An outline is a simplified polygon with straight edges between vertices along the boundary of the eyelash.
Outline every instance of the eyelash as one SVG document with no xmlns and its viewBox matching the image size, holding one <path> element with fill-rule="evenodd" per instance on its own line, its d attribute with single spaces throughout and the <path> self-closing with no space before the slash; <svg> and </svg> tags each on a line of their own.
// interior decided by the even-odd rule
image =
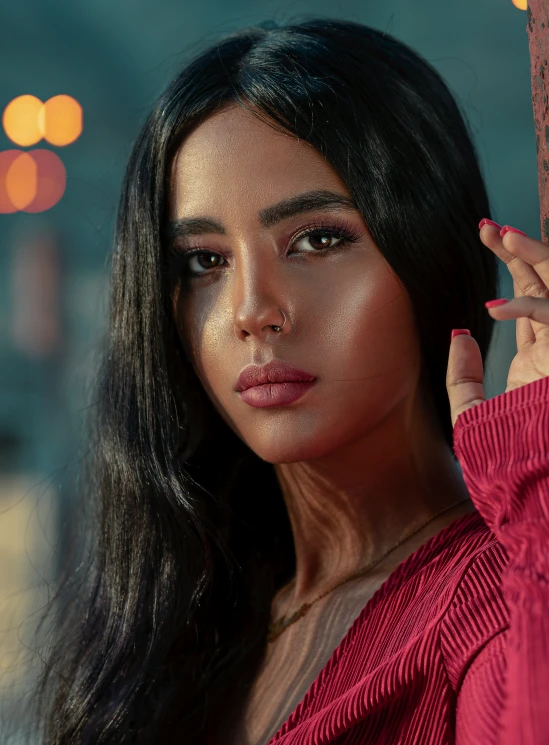
<svg viewBox="0 0 549 745">
<path fill-rule="evenodd" d="M 348 245 L 359 241 L 362 234 L 345 221 L 334 223 L 321 220 L 308 226 L 292 240 L 292 246 L 301 240 L 315 235 L 322 236 L 328 235 L 332 238 L 341 240 L 336 246 L 300 252 L 301 253 L 321 255 L 348 247 Z M 170 281 L 184 273 L 191 281 L 211 274 L 220 267 L 212 267 L 196 274 L 188 270 L 188 264 L 191 258 L 198 255 L 214 255 L 224 258 L 223 254 L 203 249 L 187 249 L 174 246 L 169 246 L 164 263 L 164 275 Z"/>
</svg>

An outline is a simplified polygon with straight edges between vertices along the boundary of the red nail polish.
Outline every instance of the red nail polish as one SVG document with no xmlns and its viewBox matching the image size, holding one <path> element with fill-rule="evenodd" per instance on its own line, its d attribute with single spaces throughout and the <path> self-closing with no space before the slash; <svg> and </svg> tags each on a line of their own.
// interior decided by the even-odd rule
<svg viewBox="0 0 549 745">
<path fill-rule="evenodd" d="M 485 302 L 485 307 L 488 308 L 496 307 L 497 306 L 502 305 L 508 302 L 508 301 L 509 300 L 501 298 L 503 299 L 497 299 L 490 301 Z"/>
<path fill-rule="evenodd" d="M 506 232 L 513 232 L 521 234 L 527 237 L 527 233 L 513 227 L 509 226 L 505 225 L 507 226 L 503 226 L 500 232 L 500 236 L 502 237 L 504 236 Z"/>
<path fill-rule="evenodd" d="M 451 340 L 453 340 L 456 336 L 461 335 L 469 335 L 470 337 L 471 333 L 470 330 L 466 329 L 453 329 L 451 335 Z"/>
<path fill-rule="evenodd" d="M 485 218 L 484 218 L 480 221 L 479 226 L 478 225 L 479 230 L 486 224 L 490 225 L 499 229 L 501 229 L 502 226 L 495 222 Z"/>
</svg>

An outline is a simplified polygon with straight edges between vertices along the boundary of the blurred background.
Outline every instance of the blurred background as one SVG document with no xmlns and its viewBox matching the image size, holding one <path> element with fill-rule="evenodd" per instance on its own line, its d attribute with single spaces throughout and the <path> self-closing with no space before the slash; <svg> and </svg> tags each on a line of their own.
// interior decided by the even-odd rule
<svg viewBox="0 0 549 745">
<path fill-rule="evenodd" d="M 290 2 L 279 0 L 96 0 L 86 3 L 63 0 L 6 0 L 0 4 L 0 113 L 3 117 L 0 138 L 0 710 L 13 715 L 9 728 L 0 718 L 0 743 L 17 743 L 19 727 L 24 726 L 25 693 L 35 662 L 31 634 L 63 557 L 63 528 L 74 500 L 79 461 L 85 451 L 83 420 L 93 398 L 88 386 L 95 367 L 95 348 L 106 319 L 109 258 L 116 206 L 122 175 L 133 141 L 157 95 L 191 56 L 226 33 L 271 19 L 282 25 L 319 16 L 351 19 L 388 32 L 416 49 L 443 75 L 471 123 L 492 204 L 492 220 L 517 227 L 540 240 L 539 207 L 525 4 L 523 0 L 302 0 Z M 486 371 L 487 392 L 490 397 L 504 392 L 508 367 L 515 353 L 514 321 L 498 323 Z M 501 265 L 501 295 L 512 296 L 512 283 Z"/>
</svg>

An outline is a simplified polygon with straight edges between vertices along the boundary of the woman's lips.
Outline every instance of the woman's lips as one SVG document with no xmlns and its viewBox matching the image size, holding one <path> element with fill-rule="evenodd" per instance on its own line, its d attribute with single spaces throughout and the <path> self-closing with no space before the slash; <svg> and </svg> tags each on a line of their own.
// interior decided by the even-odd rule
<svg viewBox="0 0 549 745">
<path fill-rule="evenodd" d="M 269 383 L 253 386 L 239 393 L 244 402 L 254 407 L 263 408 L 290 404 L 305 394 L 316 383 L 316 379 L 311 381 Z"/>
<path fill-rule="evenodd" d="M 278 359 L 274 359 L 261 366 L 254 364 L 250 364 L 241 371 L 236 382 L 235 389 L 240 392 L 250 387 L 273 383 L 300 382 L 309 382 L 315 379 L 314 375 L 291 364 Z"/>
</svg>

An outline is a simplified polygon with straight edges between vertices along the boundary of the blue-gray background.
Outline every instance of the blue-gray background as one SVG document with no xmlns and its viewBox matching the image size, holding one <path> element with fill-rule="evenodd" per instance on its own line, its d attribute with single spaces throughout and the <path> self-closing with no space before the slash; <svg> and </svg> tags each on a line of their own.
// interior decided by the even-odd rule
<svg viewBox="0 0 549 745">
<path fill-rule="evenodd" d="M 186 60 L 203 46 L 238 28 L 273 18 L 282 24 L 318 16 L 355 20 L 389 32 L 422 54 L 445 78 L 471 122 L 492 203 L 492 218 L 540 237 L 535 140 L 532 113 L 526 13 L 507 0 L 311 0 L 284 2 L 277 0 L 96 0 L 78 3 L 73 0 L 4 0 L 0 5 L 0 112 L 15 97 L 29 92 L 44 101 L 60 92 L 75 97 L 84 108 L 84 132 L 74 144 L 60 149 L 42 142 L 33 147 L 49 147 L 64 159 L 68 177 L 66 193 L 58 205 L 45 213 L 0 215 L 0 483 L 9 484 L 26 475 L 22 494 L 11 491 L 13 503 L 28 496 L 31 486 L 41 494 L 50 487 L 60 508 L 55 519 L 58 525 L 73 494 L 72 480 L 77 469 L 85 408 L 93 402 L 85 383 L 94 364 L 94 347 L 104 323 L 107 300 L 108 259 L 119 187 L 131 145 L 157 95 Z M 43 235 L 52 236 L 61 260 L 59 322 L 63 340 L 52 352 L 38 357 L 29 356 L 17 345 L 12 323 L 15 305 L 33 305 L 33 288 L 14 284 L 16 256 L 21 247 Z M 488 396 L 503 392 L 509 364 L 515 352 L 514 321 L 499 324 L 486 371 Z M 502 264 L 502 294 L 512 296 L 512 285 Z M 0 151 L 16 147 L 0 129 Z"/>
</svg>

